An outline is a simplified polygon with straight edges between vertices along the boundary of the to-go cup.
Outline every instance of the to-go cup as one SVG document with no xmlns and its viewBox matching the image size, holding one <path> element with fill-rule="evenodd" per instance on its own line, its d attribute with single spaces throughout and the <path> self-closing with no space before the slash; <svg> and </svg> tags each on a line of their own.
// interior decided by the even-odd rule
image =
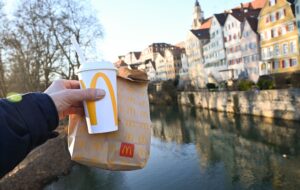
<svg viewBox="0 0 300 190">
<path fill-rule="evenodd" d="M 84 101 L 84 107 L 85 113 L 88 129 L 89 134 L 105 133 L 114 131 L 118 130 L 117 95 L 116 77 L 117 71 L 113 64 L 109 62 L 103 61 L 97 61 L 93 62 L 87 62 L 81 65 L 80 69 L 78 71 L 78 76 L 80 81 L 81 89 L 93 88 L 97 88 L 105 90 L 106 94 L 102 100 L 98 101 Z"/>
</svg>

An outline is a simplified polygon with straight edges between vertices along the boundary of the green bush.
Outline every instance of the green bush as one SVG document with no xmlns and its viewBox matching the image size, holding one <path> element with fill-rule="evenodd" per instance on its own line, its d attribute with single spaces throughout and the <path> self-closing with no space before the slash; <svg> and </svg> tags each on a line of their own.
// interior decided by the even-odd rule
<svg viewBox="0 0 300 190">
<path fill-rule="evenodd" d="M 274 89 L 275 85 L 273 80 L 270 76 L 269 78 L 260 78 L 257 84 L 257 86 L 261 89 L 259 90 L 263 90 Z"/>
<path fill-rule="evenodd" d="M 240 80 L 238 83 L 238 90 L 241 91 L 246 91 L 251 90 L 254 84 L 254 83 L 253 81 L 244 79 L 245 80 Z"/>
</svg>

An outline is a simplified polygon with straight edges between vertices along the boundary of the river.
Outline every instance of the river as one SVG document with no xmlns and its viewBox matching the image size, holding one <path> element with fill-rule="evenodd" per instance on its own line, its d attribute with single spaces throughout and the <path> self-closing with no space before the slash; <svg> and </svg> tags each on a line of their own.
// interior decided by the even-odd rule
<svg viewBox="0 0 300 190">
<path fill-rule="evenodd" d="M 205 190 L 253 189 L 300 189 L 300 123 L 287 121 L 248 116 L 241 116 L 186 107 L 151 106 L 151 117 L 153 124 L 152 134 L 151 153 L 148 163 L 144 169 L 130 172 L 113 172 L 77 165 L 73 167 L 71 173 L 67 176 L 61 177 L 55 182 L 47 186 L 44 190 L 87 190 L 100 189 L 125 190 L 129 189 L 136 190 L 169 190 L 182 189 L 186 190 L 201 189 Z"/>
</svg>

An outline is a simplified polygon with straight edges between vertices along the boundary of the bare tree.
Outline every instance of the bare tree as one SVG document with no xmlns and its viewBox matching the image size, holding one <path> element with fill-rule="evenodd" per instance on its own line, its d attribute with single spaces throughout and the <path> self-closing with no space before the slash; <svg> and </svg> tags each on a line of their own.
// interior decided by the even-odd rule
<svg viewBox="0 0 300 190">
<path fill-rule="evenodd" d="M 59 1 L 61 10 L 60 16 L 56 16 L 57 20 L 55 27 L 53 27 L 53 34 L 56 39 L 62 54 L 64 57 L 66 66 L 61 68 L 68 68 L 65 70 L 63 70 L 59 73 L 64 77 L 70 79 L 77 79 L 76 75 L 75 70 L 79 68 L 80 62 L 78 55 L 72 49 L 70 40 L 71 36 L 75 36 L 80 45 L 85 49 L 87 54 L 96 52 L 90 51 L 95 49 L 97 39 L 102 38 L 102 28 L 99 21 L 95 15 L 96 15 L 88 1 L 64 0 L 66 1 Z"/>
<path fill-rule="evenodd" d="M 10 23 L 10 29 L 4 32 L 3 39 L 9 64 L 10 72 L 9 81 L 10 90 L 22 92 L 27 91 L 32 91 L 43 90 L 48 86 L 55 75 L 58 75 L 64 78 L 71 79 L 76 79 L 76 75 L 75 71 L 80 65 L 80 61 L 71 46 L 70 39 L 73 34 L 85 50 L 94 49 L 96 40 L 102 37 L 102 29 L 97 18 L 87 2 L 76 0 L 67 0 L 63 1 L 55 0 L 29 0 L 20 4 L 16 10 L 14 18 Z"/>
<path fill-rule="evenodd" d="M 4 62 L 2 56 L 3 46 L 2 41 L 1 37 L 2 39 L 4 28 L 4 26 L 6 22 L 5 20 L 5 16 L 2 11 L 3 4 L 1 0 L 0 2 L 0 97 L 5 97 L 7 94 L 6 74 L 6 70 Z"/>
</svg>

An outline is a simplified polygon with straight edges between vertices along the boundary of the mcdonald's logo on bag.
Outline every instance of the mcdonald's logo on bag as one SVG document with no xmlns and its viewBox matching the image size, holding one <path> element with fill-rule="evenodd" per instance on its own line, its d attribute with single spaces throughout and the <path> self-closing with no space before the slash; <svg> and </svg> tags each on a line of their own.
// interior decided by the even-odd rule
<svg viewBox="0 0 300 190">
<path fill-rule="evenodd" d="M 120 156 L 124 157 L 128 157 L 132 158 L 134 154 L 134 144 L 124 143 L 122 143 L 120 149 Z"/>
</svg>

